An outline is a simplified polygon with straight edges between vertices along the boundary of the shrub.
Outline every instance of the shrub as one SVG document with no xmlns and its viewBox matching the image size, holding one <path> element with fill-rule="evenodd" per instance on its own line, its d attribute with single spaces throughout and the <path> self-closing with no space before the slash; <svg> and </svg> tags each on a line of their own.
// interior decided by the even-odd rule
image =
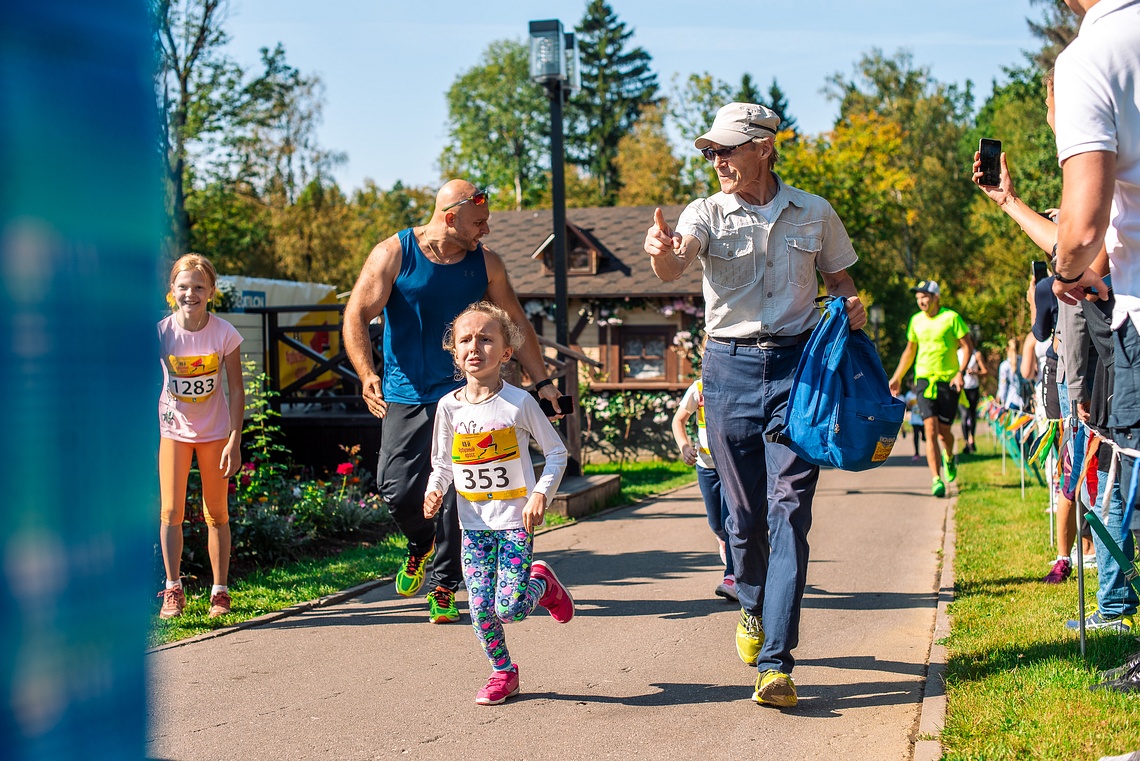
<svg viewBox="0 0 1140 761">
<path fill-rule="evenodd" d="M 241 566 L 267 567 L 291 560 L 315 549 L 323 539 L 341 537 L 386 523 L 391 519 L 385 503 L 367 489 L 375 480 L 361 464 L 360 446 L 343 447 L 346 457 L 333 473 L 321 478 L 308 477 L 292 463 L 290 450 L 280 442 L 282 437 L 265 375 L 258 375 L 247 389 L 251 419 L 243 431 L 248 459 L 230 482 L 231 563 Z M 182 565 L 185 576 L 211 578 L 207 543 L 207 532 L 202 510 L 200 477 L 196 467 L 188 479 L 186 519 L 183 524 L 184 547 Z"/>
</svg>

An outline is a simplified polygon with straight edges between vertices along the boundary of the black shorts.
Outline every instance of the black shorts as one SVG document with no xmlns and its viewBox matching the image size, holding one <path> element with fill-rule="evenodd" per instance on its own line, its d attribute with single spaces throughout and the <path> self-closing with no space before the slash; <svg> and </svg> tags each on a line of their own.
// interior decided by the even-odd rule
<svg viewBox="0 0 1140 761">
<path fill-rule="evenodd" d="M 924 420 L 934 417 L 943 423 L 948 425 L 953 422 L 957 413 L 959 392 L 955 391 L 948 382 L 936 382 L 936 397 L 932 399 L 925 397 L 925 392 L 930 383 L 929 379 L 923 378 L 917 380 L 914 390 L 917 396 L 916 406 Z"/>
</svg>

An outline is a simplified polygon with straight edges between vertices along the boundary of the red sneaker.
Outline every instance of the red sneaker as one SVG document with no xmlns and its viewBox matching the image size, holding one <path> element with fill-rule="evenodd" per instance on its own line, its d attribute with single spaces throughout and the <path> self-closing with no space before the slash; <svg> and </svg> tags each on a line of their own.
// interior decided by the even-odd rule
<svg viewBox="0 0 1140 761">
<path fill-rule="evenodd" d="M 548 588 L 538 603 L 543 607 L 547 609 L 555 620 L 560 623 L 566 623 L 572 619 L 575 611 L 573 598 L 567 588 L 561 583 L 551 567 L 542 560 L 533 562 L 532 575 L 545 581 Z"/>
<path fill-rule="evenodd" d="M 1043 583 L 1052 584 L 1058 584 L 1062 583 L 1068 579 L 1071 573 L 1072 566 L 1069 558 L 1060 558 L 1054 564 L 1050 572 L 1042 580 Z"/>
<path fill-rule="evenodd" d="M 160 610 L 159 616 L 163 619 L 168 619 L 181 616 L 186 604 L 185 594 L 181 586 L 166 589 L 158 595 L 163 598 L 163 603 Z"/>
<path fill-rule="evenodd" d="M 208 614 L 208 618 L 215 618 L 230 613 L 231 609 L 231 598 L 227 591 L 221 591 L 211 596 L 210 603 L 211 603 Z"/>
<path fill-rule="evenodd" d="M 517 664 L 508 671 L 494 671 L 484 687 L 478 691 L 475 701 L 478 705 L 497 705 L 518 694 L 519 690 L 519 676 Z"/>
</svg>

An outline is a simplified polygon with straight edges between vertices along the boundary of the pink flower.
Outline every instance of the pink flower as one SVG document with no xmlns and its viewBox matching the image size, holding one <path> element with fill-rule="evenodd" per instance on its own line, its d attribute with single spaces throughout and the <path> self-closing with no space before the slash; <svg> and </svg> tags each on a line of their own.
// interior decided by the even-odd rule
<svg viewBox="0 0 1140 761">
<path fill-rule="evenodd" d="M 251 471 L 256 470 L 256 464 L 251 461 L 244 463 L 242 467 L 245 470 Z"/>
<path fill-rule="evenodd" d="M 353 472 L 354 464 L 346 462 L 338 465 L 337 469 L 337 473 L 343 476 Z"/>
</svg>

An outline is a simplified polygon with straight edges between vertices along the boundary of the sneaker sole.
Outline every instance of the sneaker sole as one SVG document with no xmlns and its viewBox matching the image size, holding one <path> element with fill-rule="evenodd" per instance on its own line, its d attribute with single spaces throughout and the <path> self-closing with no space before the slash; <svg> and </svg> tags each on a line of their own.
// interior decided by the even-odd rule
<svg viewBox="0 0 1140 761">
<path fill-rule="evenodd" d="M 182 610 L 174 613 L 166 613 L 160 612 L 159 615 L 160 619 L 168 620 L 172 618 L 180 617 L 182 614 Z"/>
<path fill-rule="evenodd" d="M 516 687 L 514 690 L 504 697 L 498 700 L 482 699 L 476 698 L 476 704 L 482 706 L 490 706 L 499 705 L 506 701 L 506 700 L 519 694 L 519 687 Z"/>
<path fill-rule="evenodd" d="M 716 595 L 730 602 L 738 602 L 738 596 L 736 592 L 724 585 L 719 585 L 715 590 L 715 595 Z"/>
<path fill-rule="evenodd" d="M 754 692 L 753 698 L 758 704 L 782 708 L 788 708 L 795 707 L 798 703 L 798 699 L 794 689 L 789 683 L 781 681 L 774 681 L 763 690 L 759 689 Z"/>
<path fill-rule="evenodd" d="M 460 617 L 457 613 L 454 617 L 447 615 L 442 615 L 434 617 L 429 616 L 429 622 L 433 624 L 454 623 L 460 621 Z"/>
</svg>

